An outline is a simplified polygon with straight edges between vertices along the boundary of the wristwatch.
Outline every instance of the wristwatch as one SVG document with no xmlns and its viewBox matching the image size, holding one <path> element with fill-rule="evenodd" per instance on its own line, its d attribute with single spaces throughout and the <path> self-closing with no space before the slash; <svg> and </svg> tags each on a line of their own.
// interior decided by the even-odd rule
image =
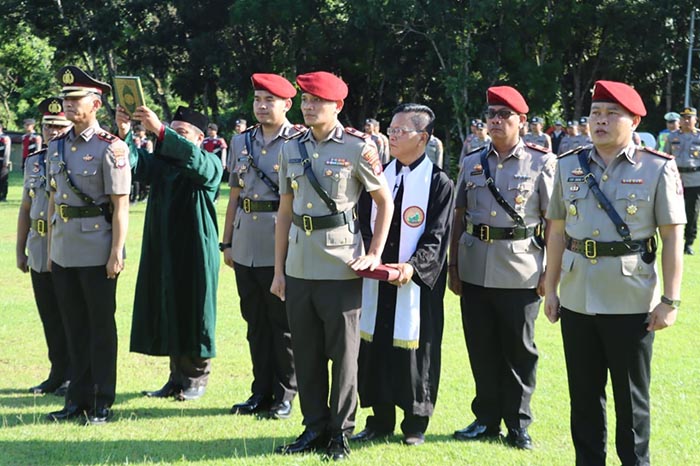
<svg viewBox="0 0 700 466">
<path fill-rule="evenodd" d="M 672 306 L 674 308 L 679 308 L 682 301 L 678 300 L 672 300 L 663 295 L 662 295 L 660 299 L 662 303 Z"/>
<path fill-rule="evenodd" d="M 222 253 L 225 249 L 233 247 L 232 246 L 232 243 L 230 242 L 228 243 L 219 243 L 219 249 Z"/>
</svg>

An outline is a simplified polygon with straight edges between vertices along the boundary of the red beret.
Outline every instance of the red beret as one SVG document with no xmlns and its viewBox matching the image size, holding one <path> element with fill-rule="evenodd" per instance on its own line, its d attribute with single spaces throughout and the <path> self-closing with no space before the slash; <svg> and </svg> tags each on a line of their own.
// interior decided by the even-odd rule
<svg viewBox="0 0 700 466">
<path fill-rule="evenodd" d="M 633 114 L 643 117 L 647 114 L 645 106 L 640 96 L 635 89 L 628 85 L 623 83 L 611 81 L 600 80 L 595 83 L 592 99 L 593 102 L 613 102 L 619 104 Z"/>
<path fill-rule="evenodd" d="M 283 99 L 292 98 L 296 95 L 297 92 L 295 87 L 288 80 L 281 76 L 276 74 L 260 73 L 256 73 L 251 76 L 251 79 L 254 89 L 259 90 L 263 90 Z"/>
<path fill-rule="evenodd" d="M 348 88 L 346 83 L 338 77 L 328 72 L 318 71 L 297 76 L 296 81 L 300 88 L 305 92 L 329 101 L 335 101 L 344 100 L 348 94 Z"/>
<path fill-rule="evenodd" d="M 508 86 L 497 86 L 488 88 L 487 93 L 487 103 L 490 105 L 503 105 L 508 107 L 518 113 L 524 114 L 528 112 L 529 108 L 524 98 L 515 88 Z"/>
</svg>

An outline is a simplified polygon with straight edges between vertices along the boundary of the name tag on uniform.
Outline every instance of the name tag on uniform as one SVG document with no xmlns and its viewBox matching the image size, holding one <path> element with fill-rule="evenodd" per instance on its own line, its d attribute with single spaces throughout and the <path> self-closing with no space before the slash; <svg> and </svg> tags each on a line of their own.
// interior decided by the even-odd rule
<svg viewBox="0 0 700 466">
<path fill-rule="evenodd" d="M 484 174 L 483 173 L 483 169 L 481 170 L 475 170 L 470 173 L 471 176 L 478 175 Z"/>
<path fill-rule="evenodd" d="M 294 159 L 290 159 L 289 158 L 288 163 L 302 163 L 302 159 L 300 158 L 295 158 Z"/>
<path fill-rule="evenodd" d="M 583 182 L 585 181 L 585 177 L 581 176 L 580 177 L 576 176 L 574 177 L 568 177 L 567 182 Z"/>
</svg>

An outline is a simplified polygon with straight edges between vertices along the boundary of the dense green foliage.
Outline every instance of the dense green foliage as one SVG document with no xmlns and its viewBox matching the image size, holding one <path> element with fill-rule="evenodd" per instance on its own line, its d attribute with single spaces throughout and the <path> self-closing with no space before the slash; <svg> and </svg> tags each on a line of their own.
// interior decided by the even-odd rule
<svg viewBox="0 0 700 466">
<path fill-rule="evenodd" d="M 235 0 L 166 0 L 113 0 L 107 3 L 82 0 L 5 0 L 4 16 L 0 20 L 4 44 L 0 51 L 0 99 L 6 96 L 14 127 L 47 92 L 46 69 L 74 62 L 103 79 L 125 74 L 142 76 L 150 102 L 160 107 L 164 118 L 168 120 L 175 105 L 184 102 L 204 110 L 223 127 L 225 137 L 236 117 L 250 117 L 251 90 L 249 76 L 254 72 L 277 72 L 292 78 L 298 73 L 321 69 L 337 72 L 349 83 L 351 92 L 342 115 L 344 123 L 361 128 L 364 117 L 376 117 L 386 126 L 393 106 L 402 101 L 421 101 L 433 106 L 438 116 L 438 136 L 446 141 L 449 155 L 456 153 L 469 121 L 483 110 L 485 88 L 498 82 L 517 86 L 527 97 L 533 114 L 565 118 L 576 118 L 587 111 L 593 81 L 603 78 L 628 81 L 638 88 L 650 112 L 641 129 L 656 132 L 662 125 L 661 115 L 683 104 L 690 12 L 695 0 L 352 0 Z M 36 51 L 36 67 L 25 60 L 14 60 L 7 43 Z M 292 119 L 301 120 L 295 108 Z"/>
</svg>

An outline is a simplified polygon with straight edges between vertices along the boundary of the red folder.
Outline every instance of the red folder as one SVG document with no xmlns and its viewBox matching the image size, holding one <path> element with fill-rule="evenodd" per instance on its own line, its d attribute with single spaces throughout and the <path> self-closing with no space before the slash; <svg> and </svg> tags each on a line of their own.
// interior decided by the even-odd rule
<svg viewBox="0 0 700 466">
<path fill-rule="evenodd" d="M 373 272 L 368 268 L 363 270 L 359 270 L 355 271 L 357 275 L 361 277 L 366 278 L 374 279 L 382 281 L 393 281 L 399 278 L 400 273 L 398 268 L 393 267 L 385 264 L 380 264 Z"/>
</svg>

